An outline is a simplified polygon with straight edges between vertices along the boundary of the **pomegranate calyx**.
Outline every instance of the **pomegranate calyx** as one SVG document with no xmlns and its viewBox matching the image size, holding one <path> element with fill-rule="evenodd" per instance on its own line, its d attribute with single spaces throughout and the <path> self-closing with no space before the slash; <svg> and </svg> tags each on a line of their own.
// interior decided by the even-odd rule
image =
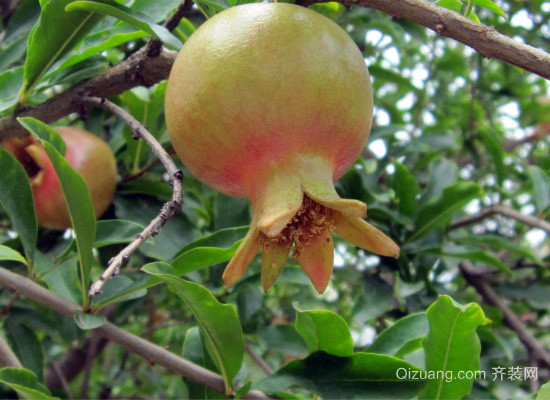
<svg viewBox="0 0 550 400">
<path fill-rule="evenodd" d="M 362 219 L 366 212 L 366 205 L 360 201 L 340 198 L 334 188 L 331 178 L 332 174 L 330 168 L 325 168 L 323 173 L 322 164 L 313 163 L 306 165 L 302 164 L 296 174 L 288 175 L 289 168 L 278 169 L 278 173 L 268 175 L 269 179 L 259 180 L 266 185 L 253 196 L 254 213 L 250 229 L 222 276 L 227 288 L 239 281 L 246 269 L 257 253 L 262 247 L 262 260 L 261 279 L 263 288 L 266 292 L 275 282 L 286 263 L 289 253 L 296 259 L 319 293 L 323 293 L 329 283 L 333 267 L 334 255 L 334 246 L 331 231 L 335 232 L 344 239 L 355 245 L 380 255 L 398 257 L 400 248 L 383 233 Z"/>
</svg>

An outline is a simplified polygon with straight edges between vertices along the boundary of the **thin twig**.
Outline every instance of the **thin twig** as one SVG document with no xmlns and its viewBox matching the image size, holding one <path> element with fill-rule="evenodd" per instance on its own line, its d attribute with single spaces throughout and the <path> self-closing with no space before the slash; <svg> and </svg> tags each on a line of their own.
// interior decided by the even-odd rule
<svg viewBox="0 0 550 400">
<path fill-rule="evenodd" d="M 119 272 L 120 268 L 139 247 L 149 238 L 158 234 L 160 229 L 167 221 L 172 216 L 176 213 L 181 211 L 183 199 L 183 194 L 182 183 L 183 175 L 182 171 L 178 169 L 169 155 L 148 130 L 130 114 L 126 111 L 112 102 L 98 98 L 86 97 L 82 99 L 82 105 L 90 105 L 103 108 L 111 112 L 116 115 L 131 128 L 135 139 L 142 138 L 151 148 L 153 152 L 163 164 L 169 175 L 170 179 L 170 183 L 173 187 L 173 195 L 171 200 L 164 204 L 159 213 L 137 237 L 114 257 L 110 259 L 107 269 L 101 275 L 97 281 L 91 285 L 89 292 L 90 296 L 98 295 L 101 291 L 106 281 Z"/>
<path fill-rule="evenodd" d="M 463 261 L 459 266 L 461 272 L 467 282 L 476 289 L 486 303 L 495 307 L 499 308 L 502 313 L 504 323 L 511 329 L 516 332 L 518 337 L 530 355 L 535 358 L 539 365 L 550 368 L 550 353 L 532 334 L 526 327 L 519 317 L 509 308 L 482 276 L 477 273 L 475 268 L 470 261 Z"/>
<path fill-rule="evenodd" d="M 22 368 L 22 365 L 17 357 L 10 347 L 1 335 L 0 337 L 0 365 L 5 367 L 9 367 Z"/>
<path fill-rule="evenodd" d="M 67 400 L 71 400 L 72 398 L 71 390 L 67 381 L 60 367 L 56 362 L 52 362 L 51 365 L 51 369 L 60 383 L 60 384 L 62 388 L 65 393 Z"/>
<path fill-rule="evenodd" d="M 180 357 L 170 352 L 164 348 L 156 345 L 126 331 L 110 323 L 107 323 L 93 330 L 94 334 L 102 336 L 132 352 L 139 355 L 151 363 L 162 366 L 175 373 L 183 376 L 191 381 L 210 388 L 221 393 L 225 393 L 225 387 L 223 377 L 217 374 Z M 80 310 L 81 307 L 49 291 L 31 280 L 0 267 L 0 285 L 8 289 L 39 303 L 44 306 L 70 319 L 74 319 L 74 312 Z M 253 390 L 241 398 L 248 399 L 269 399 L 270 397 L 259 391 Z"/>
<path fill-rule="evenodd" d="M 138 178 L 146 173 L 152 169 L 156 166 L 161 163 L 161 161 L 157 159 L 146 165 L 136 172 L 126 176 L 122 179 L 123 184 L 133 180 Z M 174 155 L 177 153 L 173 150 L 171 150 L 167 152 L 170 155 Z"/>
<path fill-rule="evenodd" d="M 84 399 L 88 398 L 88 393 L 91 375 L 93 366 L 93 362 L 98 352 L 99 345 L 102 338 L 94 337 L 91 341 L 86 353 L 84 364 L 84 375 L 82 379 L 81 385 L 80 398 Z"/>
<path fill-rule="evenodd" d="M 482 221 L 483 220 L 496 214 L 502 215 L 513 219 L 526 225 L 544 230 L 550 235 L 550 223 L 536 217 L 523 214 L 516 210 L 499 205 L 493 205 L 472 216 L 463 218 L 454 222 L 449 229 L 453 230 L 462 227 L 471 225 Z"/>
<path fill-rule="evenodd" d="M 249 341 L 245 341 L 245 350 L 250 356 L 257 365 L 268 375 L 272 375 L 274 372 L 272 368 L 266 363 L 266 361 L 257 354 L 255 352 L 250 345 Z"/>
</svg>

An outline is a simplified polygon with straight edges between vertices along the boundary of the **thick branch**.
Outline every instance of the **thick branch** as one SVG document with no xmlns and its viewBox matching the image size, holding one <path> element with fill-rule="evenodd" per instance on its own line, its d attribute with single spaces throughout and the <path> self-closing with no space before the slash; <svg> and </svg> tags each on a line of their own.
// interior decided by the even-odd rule
<svg viewBox="0 0 550 400">
<path fill-rule="evenodd" d="M 120 328 L 110 323 L 107 323 L 93 330 L 94 334 L 102 336 L 122 346 L 128 350 L 141 356 L 153 364 L 157 364 L 185 377 L 191 381 L 208 387 L 221 393 L 225 392 L 224 382 L 221 376 L 177 356 L 163 348 L 147 341 Z M 80 310 L 79 306 L 64 299 L 51 292 L 33 281 L 0 267 L 0 285 L 14 292 L 33 300 L 50 309 L 68 318 L 72 319 L 75 311 Z M 262 392 L 252 391 L 242 398 L 257 399 L 268 399 L 269 397 Z"/>
<path fill-rule="evenodd" d="M 436 5 L 426 0 L 343 0 L 338 2 L 347 6 L 359 6 L 378 9 L 396 18 L 404 18 L 418 23 L 435 31 L 440 35 L 449 37 L 471 47 L 485 57 L 497 59 L 534 73 L 546 79 L 550 79 L 550 55 L 544 51 L 522 43 L 498 32 L 492 27 L 485 26 L 475 22 L 453 11 Z M 307 5 L 319 2 L 327 2 L 333 0 L 299 0 L 299 4 Z"/>
<path fill-rule="evenodd" d="M 0 141 L 13 137 L 22 136 L 29 133 L 16 121 L 15 117 L 30 116 L 49 124 L 69 114 L 81 111 L 81 103 L 82 97 L 89 96 L 104 98 L 120 94 L 136 86 L 151 86 L 167 78 L 177 53 L 163 48 L 157 56 L 152 57 L 147 54 L 148 49 L 144 47 L 124 61 L 105 72 L 76 85 L 38 105 L 26 107 L 18 111 L 15 116 L 0 119 Z"/>
<path fill-rule="evenodd" d="M 466 261 L 459 265 L 460 271 L 466 280 L 481 296 L 486 303 L 500 309 L 503 315 L 503 320 L 506 325 L 515 332 L 520 340 L 528 351 L 529 355 L 536 360 L 541 365 L 550 369 L 550 353 L 531 333 L 526 327 L 519 317 L 512 311 L 508 307 L 488 283 L 476 271 L 473 265 L 470 262 Z"/>
<path fill-rule="evenodd" d="M 483 210 L 479 213 L 475 215 L 461 219 L 453 223 L 450 228 L 451 230 L 477 223 L 496 214 L 499 214 L 516 220 L 517 221 L 534 228 L 538 228 L 543 230 L 550 234 L 550 223 L 535 217 L 523 214 L 516 210 L 499 205 L 493 205 Z"/>
</svg>

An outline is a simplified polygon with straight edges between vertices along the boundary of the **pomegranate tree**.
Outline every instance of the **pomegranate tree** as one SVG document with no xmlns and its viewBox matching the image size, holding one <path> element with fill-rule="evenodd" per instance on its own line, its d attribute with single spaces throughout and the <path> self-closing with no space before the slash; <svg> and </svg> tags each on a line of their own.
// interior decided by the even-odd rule
<svg viewBox="0 0 550 400">
<path fill-rule="evenodd" d="M 75 171 L 81 175 L 88 185 L 96 218 L 100 217 L 107 209 L 111 203 L 114 195 L 116 184 L 116 160 L 109 146 L 101 139 L 92 133 L 73 127 L 54 127 L 66 144 L 65 158 Z M 43 147 L 30 136 L 22 139 L 14 139 L 2 144 L 23 164 L 29 176 L 31 185 L 38 224 L 45 228 L 58 230 L 69 229 L 72 225 L 67 204 L 57 174 Z"/>
<path fill-rule="evenodd" d="M 360 201 L 340 198 L 333 185 L 354 163 L 365 145 L 371 128 L 373 105 L 370 77 L 362 54 L 344 30 L 327 18 L 309 9 L 283 3 L 253 3 L 227 9 L 204 23 L 187 41 L 178 55 L 168 81 L 165 103 L 168 131 L 177 154 L 196 177 L 221 192 L 250 199 L 253 206 L 253 218 L 248 232 L 224 273 L 223 278 L 227 288 L 238 281 L 261 247 L 262 251 L 262 283 L 265 291 L 276 281 L 291 252 L 320 294 L 326 289 L 332 272 L 334 252 L 331 230 L 355 245 L 381 255 L 397 257 L 400 250 L 391 239 L 365 221 L 366 205 Z"/>
</svg>

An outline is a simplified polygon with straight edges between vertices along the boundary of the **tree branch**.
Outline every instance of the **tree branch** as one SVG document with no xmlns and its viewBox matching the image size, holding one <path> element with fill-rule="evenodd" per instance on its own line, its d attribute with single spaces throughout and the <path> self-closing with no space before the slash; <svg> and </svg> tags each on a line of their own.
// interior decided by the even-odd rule
<svg viewBox="0 0 550 400">
<path fill-rule="evenodd" d="M 180 357 L 170 352 L 165 349 L 128 332 L 110 323 L 107 323 L 93 330 L 94 334 L 104 337 L 139 355 L 151 363 L 162 366 L 173 372 L 181 375 L 193 382 L 206 386 L 221 393 L 225 393 L 223 377 Z M 73 319 L 75 311 L 81 310 L 79 306 L 53 293 L 29 279 L 0 267 L 0 285 L 10 290 L 28 298 L 68 318 Z M 253 399 L 270 399 L 267 395 L 258 391 L 251 391 L 242 398 Z"/>
<path fill-rule="evenodd" d="M 169 175 L 170 179 L 170 183 L 173 187 L 173 195 L 171 200 L 164 204 L 160 212 L 136 238 L 114 257 L 109 262 L 108 268 L 102 273 L 98 281 L 93 284 L 89 291 L 89 295 L 93 296 L 100 293 L 106 281 L 117 274 L 122 264 L 147 240 L 152 236 L 156 236 L 161 228 L 172 215 L 181 211 L 183 200 L 183 196 L 182 181 L 183 175 L 182 171 L 178 169 L 169 155 L 147 129 L 129 113 L 115 104 L 104 99 L 86 97 L 81 100 L 83 105 L 91 105 L 97 107 L 101 107 L 111 112 L 116 115 L 131 128 L 135 139 L 142 138 L 151 148 L 153 152 L 163 164 Z"/>
<path fill-rule="evenodd" d="M 403 18 L 413 21 L 431 29 L 440 35 L 452 38 L 472 48 L 485 57 L 497 59 L 534 73 L 546 79 L 550 79 L 550 55 L 544 51 L 522 43 L 498 32 L 494 28 L 477 23 L 451 10 L 436 5 L 426 0 L 342 0 L 338 2 L 346 6 L 359 6 L 378 9 L 396 18 Z M 333 0 L 298 0 L 298 4 L 306 5 L 331 1 Z"/>
<path fill-rule="evenodd" d="M 4 339 L 4 338 L 0 336 L 0 365 L 5 367 L 9 367 L 22 368 L 22 366 L 19 360 L 11 348 Z"/>
<path fill-rule="evenodd" d="M 541 365 L 550 369 L 550 352 L 534 337 L 521 320 L 514 312 L 510 310 L 504 302 L 487 282 L 476 271 L 474 266 L 468 261 L 464 261 L 459 266 L 461 272 L 465 279 L 481 296 L 486 303 L 500 309 L 503 315 L 503 321 L 511 330 L 515 331 L 518 337 L 528 351 L 530 358 L 534 358 Z"/>
<path fill-rule="evenodd" d="M 550 223 L 535 217 L 523 214 L 516 210 L 499 205 L 493 205 L 483 210 L 478 214 L 455 221 L 449 228 L 451 230 L 457 229 L 464 226 L 472 225 L 496 214 L 502 215 L 516 220 L 517 221 L 534 228 L 538 228 L 543 230 L 550 234 Z"/>
<path fill-rule="evenodd" d="M 346 6 L 358 5 L 383 11 L 394 17 L 408 19 L 434 30 L 439 34 L 459 41 L 473 48 L 484 57 L 498 59 L 539 75 L 550 80 L 550 54 L 499 33 L 492 27 L 488 27 L 474 22 L 453 11 L 435 5 L 426 0 L 341 0 L 340 3 Z M 79 111 L 79 99 L 84 96 L 91 96 L 105 98 L 122 93 L 136 86 L 148 87 L 167 78 L 177 53 L 161 47 L 157 55 L 150 48 L 145 46 L 126 60 L 97 76 L 74 86 L 38 105 L 26 107 L 18 111 L 16 116 L 30 116 L 47 123 L 52 123 L 71 113 Z M 0 119 L 0 141 L 28 134 L 13 116 Z M 306 5 L 332 0 L 298 0 L 298 4 Z"/>
<path fill-rule="evenodd" d="M 136 86 L 142 86 L 149 87 L 167 78 L 177 53 L 163 48 L 157 56 L 152 57 L 148 54 L 146 46 L 126 60 L 104 72 L 86 81 L 80 83 L 38 105 L 25 107 L 21 109 L 13 116 L 0 119 L 0 141 L 14 137 L 28 135 L 27 131 L 17 122 L 16 117 L 30 116 L 49 124 L 69 114 L 81 111 L 81 101 L 83 97 L 88 96 L 104 98 L 120 94 Z"/>
</svg>

